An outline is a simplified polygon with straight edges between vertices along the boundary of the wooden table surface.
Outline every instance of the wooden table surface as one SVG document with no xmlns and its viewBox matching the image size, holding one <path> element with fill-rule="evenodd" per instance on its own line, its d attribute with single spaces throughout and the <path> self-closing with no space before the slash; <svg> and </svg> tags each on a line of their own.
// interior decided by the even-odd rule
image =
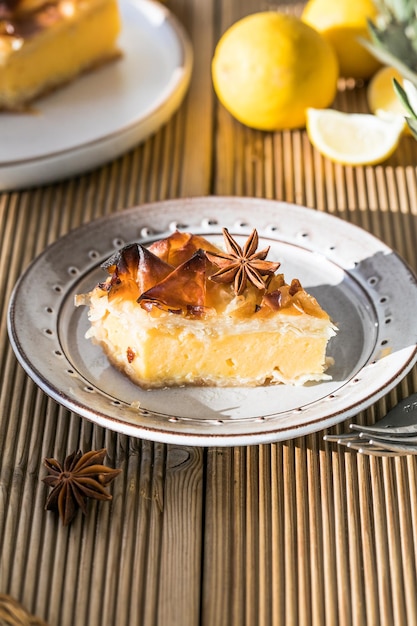
<svg viewBox="0 0 417 626">
<path fill-rule="evenodd" d="M 254 196 L 293 202 L 338 216 L 378 236 L 416 268 L 417 208 L 417 142 L 405 136 L 395 154 L 382 165 L 353 168 L 336 165 L 320 156 L 311 146 L 304 130 L 264 133 L 242 127 L 217 103 L 211 84 L 210 63 L 216 41 L 230 24 L 246 14 L 279 5 L 251 0 L 170 0 L 168 5 L 189 31 L 195 54 L 192 81 L 184 103 L 170 121 L 153 136 L 122 157 L 98 169 L 50 186 L 0 193 L 1 326 L 0 333 L 0 592 L 11 596 L 51 626 L 276 626 L 403 626 L 417 624 L 417 457 L 382 458 L 359 455 L 323 441 L 324 431 L 284 442 L 246 447 L 197 448 L 149 442 L 104 430 L 60 406 L 39 390 L 18 364 L 8 341 L 6 321 L 9 296 L 18 276 L 47 245 L 84 222 L 150 201 L 202 195 Z M 80 514 L 69 527 L 63 527 L 56 516 L 44 510 L 47 493 L 43 458 L 106 446 L 109 464 L 122 468 L 124 473 L 111 485 L 112 503 L 90 501 L 86 518 Z M 400 399 L 417 389 L 415 369 L 396 388 L 354 419 L 371 424 Z M 342 84 L 334 104 L 339 110 L 367 112 L 365 87 Z M 346 421 L 329 432 L 345 432 L 349 426 Z"/>
</svg>

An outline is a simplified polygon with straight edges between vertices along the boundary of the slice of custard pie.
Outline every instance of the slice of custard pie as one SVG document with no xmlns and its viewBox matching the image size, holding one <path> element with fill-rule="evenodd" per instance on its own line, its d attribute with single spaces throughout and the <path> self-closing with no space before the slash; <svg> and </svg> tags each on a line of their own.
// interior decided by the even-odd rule
<svg viewBox="0 0 417 626">
<path fill-rule="evenodd" d="M 34 99 L 74 79 L 82 73 L 120 56 L 117 46 L 117 40 L 121 25 L 117 0 L 0 0 L 0 110 L 22 110 Z"/>
<path fill-rule="evenodd" d="M 155 242 L 147 248 L 136 243 L 125 247 L 116 253 L 102 266 L 109 274 L 106 280 L 95 287 L 90 293 L 76 296 L 75 305 L 88 305 L 90 326 L 87 337 L 102 347 L 111 363 L 121 370 L 134 382 L 144 388 L 187 385 L 233 386 L 255 386 L 277 383 L 298 385 L 330 378 L 325 372 L 329 362 L 326 358 L 326 346 L 337 329 L 317 301 L 303 289 L 297 278 L 286 284 L 283 274 L 276 273 L 281 263 L 266 260 L 269 248 L 258 251 L 258 235 L 255 229 L 242 248 L 224 228 L 225 251 L 200 236 L 177 231 L 167 238 Z"/>
</svg>

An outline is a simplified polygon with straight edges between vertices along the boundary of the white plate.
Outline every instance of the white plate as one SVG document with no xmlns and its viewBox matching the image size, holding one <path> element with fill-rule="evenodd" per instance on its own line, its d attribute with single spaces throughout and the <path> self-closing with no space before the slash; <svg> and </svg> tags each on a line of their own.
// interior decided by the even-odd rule
<svg viewBox="0 0 417 626">
<path fill-rule="evenodd" d="M 416 361 L 417 321 L 417 284 L 415 276 L 399 257 L 384 244 L 363 230 L 328 214 L 285 203 L 260 199 L 205 197 L 164 201 L 126 210 L 78 228 L 49 247 L 35 260 L 16 285 L 9 308 L 8 324 L 10 339 L 19 360 L 28 373 L 45 392 L 68 408 L 102 426 L 130 435 L 162 442 L 197 445 L 240 445 L 266 443 L 304 435 L 331 426 L 364 409 L 396 385 Z M 108 364 L 100 349 L 84 338 L 88 325 L 86 307 L 74 308 L 74 294 L 87 292 L 107 275 L 99 266 L 116 249 L 132 241 L 146 243 L 165 236 L 178 227 L 218 241 L 223 225 L 242 242 L 254 226 L 260 234 L 260 246 L 272 245 L 268 259 L 281 261 L 281 269 L 289 280 L 296 276 L 329 313 L 341 330 L 329 343 L 329 353 L 336 361 L 329 371 L 333 377 L 331 381 L 295 387 L 281 385 L 256 388 L 228 388 L 194 387 L 145 391 L 136 386 Z"/>
<path fill-rule="evenodd" d="M 186 33 L 181 25 L 165 6 L 153 0 L 120 0 L 122 27 L 119 46 L 123 54 L 122 58 L 83 76 L 68 85 L 37 101 L 32 112 L 25 114 L 0 113 L 0 189 L 14 189 L 47 183 L 74 175 L 105 163 L 132 148 L 155 131 L 172 116 L 179 106 L 188 88 L 192 67 L 192 48 Z"/>
</svg>

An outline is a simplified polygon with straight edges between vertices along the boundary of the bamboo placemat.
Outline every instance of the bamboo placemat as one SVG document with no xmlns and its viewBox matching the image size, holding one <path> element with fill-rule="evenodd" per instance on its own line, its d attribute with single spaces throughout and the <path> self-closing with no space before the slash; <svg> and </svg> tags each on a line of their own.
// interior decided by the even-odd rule
<svg viewBox="0 0 417 626">
<path fill-rule="evenodd" d="M 379 458 L 362 456 L 323 442 L 323 432 L 281 443 L 243 448 L 195 448 L 158 444 L 111 433 L 79 418 L 46 397 L 22 371 L 9 346 L 6 327 L 7 304 L 13 287 L 21 272 L 45 246 L 84 222 L 148 201 L 205 194 L 258 196 L 294 202 L 339 216 L 380 237 L 414 268 L 417 232 L 417 143 L 405 136 L 394 155 L 380 166 L 352 168 L 335 165 L 324 159 L 311 147 L 304 130 L 265 134 L 242 127 L 219 106 L 212 92 L 209 68 L 215 42 L 226 27 L 241 16 L 265 7 L 252 0 L 207 1 L 175 0 L 169 5 L 186 25 L 195 48 L 195 66 L 189 94 L 177 114 L 159 132 L 125 156 L 93 172 L 54 185 L 0 195 L 0 256 L 2 285 L 0 343 L 0 593 L 8 594 L 53 626 L 197 625 L 210 626 L 298 625 L 303 626 L 401 626 L 417 623 L 417 467 L 415 457 Z M 44 511 L 47 489 L 40 479 L 46 474 L 41 461 L 46 457 L 63 458 L 69 451 L 107 447 L 109 465 L 120 467 L 124 473 L 111 485 L 112 503 L 89 502 L 87 517 L 79 516 L 65 529 L 54 514 Z M 370 424 L 403 397 L 417 389 L 415 369 L 390 393 L 354 419 Z M 334 107 L 347 111 L 367 112 L 365 87 L 342 84 Z M 330 432 L 345 432 L 346 422 Z"/>
</svg>

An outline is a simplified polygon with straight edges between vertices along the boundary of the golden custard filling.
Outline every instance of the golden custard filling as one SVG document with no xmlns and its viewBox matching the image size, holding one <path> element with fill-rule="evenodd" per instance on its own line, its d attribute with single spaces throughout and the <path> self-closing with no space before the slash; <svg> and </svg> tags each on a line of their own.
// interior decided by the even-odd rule
<svg viewBox="0 0 417 626">
<path fill-rule="evenodd" d="M 147 248 L 138 244 L 131 244 L 114 254 L 103 266 L 109 276 L 89 293 L 76 296 L 76 305 L 88 305 L 90 326 L 87 337 L 103 348 L 111 363 L 126 374 L 134 382 L 145 388 L 185 385 L 250 386 L 279 383 L 297 384 L 328 379 L 326 349 L 329 339 L 336 334 L 336 327 L 315 299 L 303 289 L 297 278 L 287 284 L 283 274 L 277 273 L 280 263 L 266 260 L 269 248 L 257 252 L 258 236 L 255 229 L 242 248 L 224 228 L 225 251 L 200 236 L 177 231 L 167 238 L 154 243 Z"/>
<path fill-rule="evenodd" d="M 45 0 L 0 0 L 0 109 L 15 110 L 21 108 L 34 99 L 72 80 L 84 72 L 120 56 L 117 46 L 117 40 L 121 26 L 117 0 L 59 0 L 55 2 L 45 2 Z"/>
</svg>

